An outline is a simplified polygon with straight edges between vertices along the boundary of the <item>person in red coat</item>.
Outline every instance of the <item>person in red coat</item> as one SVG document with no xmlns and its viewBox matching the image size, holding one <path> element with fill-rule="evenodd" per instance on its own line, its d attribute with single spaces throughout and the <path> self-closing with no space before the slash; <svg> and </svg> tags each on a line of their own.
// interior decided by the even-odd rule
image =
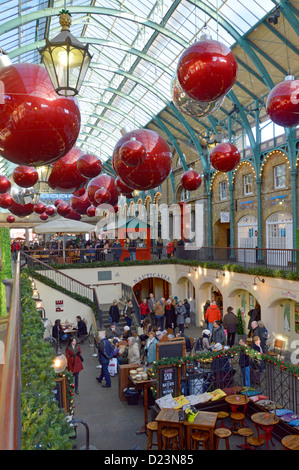
<svg viewBox="0 0 299 470">
<path fill-rule="evenodd" d="M 147 315 L 150 314 L 150 309 L 146 299 L 145 297 L 140 305 L 140 310 L 141 326 L 143 326 L 144 321 Z"/>
<path fill-rule="evenodd" d="M 167 247 L 167 258 L 171 258 L 171 257 L 173 254 L 174 250 L 174 246 L 172 242 L 170 241 L 172 240 L 168 240 Z"/>
<path fill-rule="evenodd" d="M 78 345 L 75 337 L 71 338 L 68 346 L 66 349 L 67 369 L 73 374 L 75 386 L 75 394 L 79 394 L 78 388 L 79 382 L 79 372 L 83 369 L 83 365 L 82 363 L 83 359 L 81 349 L 79 345 Z"/>
<path fill-rule="evenodd" d="M 214 300 L 206 310 L 205 319 L 208 323 L 208 327 L 212 335 L 213 325 L 214 321 L 219 320 L 220 322 L 221 318 L 221 312 L 215 301 Z"/>
</svg>

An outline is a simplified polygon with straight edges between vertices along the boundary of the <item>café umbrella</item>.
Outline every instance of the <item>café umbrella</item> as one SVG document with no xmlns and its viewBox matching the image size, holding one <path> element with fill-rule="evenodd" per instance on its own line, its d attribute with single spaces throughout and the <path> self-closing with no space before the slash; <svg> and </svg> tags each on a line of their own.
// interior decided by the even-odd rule
<svg viewBox="0 0 299 470">
<path fill-rule="evenodd" d="M 94 225 L 79 221 L 74 220 L 70 220 L 63 218 L 58 219 L 50 221 L 43 224 L 38 225 L 33 228 L 33 231 L 38 234 L 48 234 L 59 233 L 63 234 L 63 260 L 65 263 L 65 234 L 71 234 L 86 233 L 95 232 L 96 228 Z"/>
</svg>

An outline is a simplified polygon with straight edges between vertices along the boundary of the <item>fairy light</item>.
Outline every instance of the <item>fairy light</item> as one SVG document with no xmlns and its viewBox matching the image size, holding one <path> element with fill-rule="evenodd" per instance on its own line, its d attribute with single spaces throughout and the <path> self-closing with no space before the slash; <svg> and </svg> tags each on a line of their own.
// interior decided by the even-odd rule
<svg viewBox="0 0 299 470">
<path fill-rule="evenodd" d="M 259 176 L 262 177 L 263 171 L 263 169 L 269 158 L 269 157 L 274 156 L 284 156 L 285 160 L 285 162 L 288 166 L 288 169 L 291 170 L 290 162 L 287 155 L 283 152 L 280 150 L 274 150 L 270 152 L 269 152 L 264 159 L 261 165 L 260 173 Z"/>
</svg>

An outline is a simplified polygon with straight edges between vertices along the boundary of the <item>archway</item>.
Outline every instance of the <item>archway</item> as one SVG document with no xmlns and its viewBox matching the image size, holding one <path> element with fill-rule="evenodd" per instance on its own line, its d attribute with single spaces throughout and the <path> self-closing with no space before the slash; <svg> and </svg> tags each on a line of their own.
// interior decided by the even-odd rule
<svg viewBox="0 0 299 470">
<path fill-rule="evenodd" d="M 234 313 L 238 314 L 239 313 L 241 314 L 244 334 L 248 334 L 249 331 L 248 326 L 251 317 L 248 314 L 251 310 L 257 307 L 261 307 L 258 301 L 254 295 L 246 289 L 239 288 L 235 289 L 229 293 L 227 298 L 228 302 L 234 309 Z M 265 312 L 261 311 L 261 318 L 262 322 Z"/>
<path fill-rule="evenodd" d="M 141 303 L 143 298 L 149 298 L 149 294 L 153 293 L 155 299 L 158 300 L 163 297 L 167 300 L 172 293 L 172 286 L 170 282 L 163 278 L 163 276 L 158 277 L 145 277 L 144 279 L 140 278 L 137 283 L 133 287 L 133 291 L 137 300 L 139 304 Z"/>
</svg>

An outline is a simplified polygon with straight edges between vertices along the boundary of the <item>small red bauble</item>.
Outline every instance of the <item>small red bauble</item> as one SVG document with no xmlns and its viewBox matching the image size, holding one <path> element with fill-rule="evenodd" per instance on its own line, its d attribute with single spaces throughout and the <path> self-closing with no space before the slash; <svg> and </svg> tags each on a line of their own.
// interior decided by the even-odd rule
<svg viewBox="0 0 299 470">
<path fill-rule="evenodd" d="M 33 186 L 37 183 L 38 179 L 38 173 L 34 167 L 26 166 L 17 166 L 14 170 L 12 174 L 12 177 L 14 181 L 17 185 L 21 187 L 28 188 Z"/>
<path fill-rule="evenodd" d="M 240 153 L 236 146 L 228 142 L 222 142 L 213 148 L 210 154 L 210 162 L 213 167 L 217 170 L 223 172 L 228 172 L 234 169 L 240 163 L 241 157 Z"/>
<path fill-rule="evenodd" d="M 53 165 L 52 171 L 48 180 L 48 184 L 53 190 L 66 193 L 72 193 L 78 190 L 84 186 L 87 181 L 85 177 L 80 174 L 77 168 L 77 159 L 84 153 L 78 148 L 74 147 L 71 151 L 67 153 L 64 157 L 55 162 Z"/>
<path fill-rule="evenodd" d="M 5 193 L 0 195 L 0 207 L 6 209 L 8 209 L 14 202 L 14 201 L 10 193 Z"/>
<path fill-rule="evenodd" d="M 123 194 L 124 195 L 130 195 L 134 189 L 129 187 L 123 183 L 119 176 L 117 176 L 115 180 L 115 185 L 119 193 Z"/>
<path fill-rule="evenodd" d="M 202 180 L 201 176 L 195 171 L 193 170 L 188 170 L 182 175 L 181 179 L 181 183 L 184 189 L 188 190 L 189 191 L 193 191 L 199 188 L 201 184 Z"/>
<path fill-rule="evenodd" d="M 57 212 L 60 216 L 65 217 L 69 214 L 71 210 L 71 206 L 69 204 L 62 202 L 57 207 Z"/>
<path fill-rule="evenodd" d="M 126 142 L 121 146 L 120 151 L 120 158 L 124 164 L 130 167 L 135 167 L 143 163 L 146 157 L 147 152 L 143 144 L 137 140 L 132 136 L 131 139 Z"/>
<path fill-rule="evenodd" d="M 110 194 L 110 199 L 105 202 L 113 206 L 118 202 L 118 198 L 119 194 L 116 188 L 115 184 L 115 180 L 110 175 L 102 174 L 97 177 L 92 179 L 88 184 L 86 189 L 91 205 L 97 206 L 99 203 L 95 199 L 95 193 L 100 189 L 105 188 Z"/>
<path fill-rule="evenodd" d="M 70 204 L 72 209 L 79 214 L 83 215 L 87 213 L 86 212 L 89 206 L 90 206 L 90 202 L 88 198 L 87 193 L 84 192 L 83 196 L 79 197 L 77 197 L 73 195 L 70 199 Z"/>
<path fill-rule="evenodd" d="M 99 204 L 109 203 L 111 196 L 109 192 L 106 188 L 100 188 L 95 192 L 94 197 L 94 198 L 98 205 Z"/>
<path fill-rule="evenodd" d="M 48 215 L 45 213 L 44 213 L 40 215 L 40 219 L 44 221 L 48 219 Z"/>
<path fill-rule="evenodd" d="M 89 206 L 86 212 L 87 216 L 90 217 L 95 217 L 96 213 L 96 207 L 94 206 Z"/>
<path fill-rule="evenodd" d="M 55 91 L 44 66 L 31 63 L 19 63 L 0 68 L 0 80 L 4 90 L 4 102 L 1 106 L 0 123 L 0 134 L 1 156 L 7 160 L 19 165 L 37 166 L 52 163 L 65 155 L 74 145 L 79 135 L 81 120 L 77 98 L 59 96 Z"/>
<path fill-rule="evenodd" d="M 119 140 L 114 149 L 112 157 L 112 164 L 115 172 L 120 178 L 125 185 L 131 188 L 142 190 L 148 190 L 158 187 L 169 175 L 171 170 L 172 156 L 171 151 L 166 141 L 160 135 L 153 131 L 148 129 L 137 129 L 126 134 Z M 131 137 L 135 138 L 139 142 L 146 148 L 146 157 L 142 164 L 135 167 L 130 167 L 123 162 L 121 158 L 120 151 L 124 143 L 129 141 Z"/>
<path fill-rule="evenodd" d="M 3 194 L 9 191 L 11 187 L 11 183 L 9 179 L 5 176 L 4 175 L 0 175 L 0 194 Z"/>
<path fill-rule="evenodd" d="M 74 192 L 73 191 L 73 196 L 78 197 L 80 197 L 84 195 L 86 191 L 85 187 L 83 187 L 78 190 Z"/>
<path fill-rule="evenodd" d="M 55 207 L 56 207 L 60 204 L 64 202 L 63 201 L 62 199 L 57 199 L 54 203 Z"/>
<path fill-rule="evenodd" d="M 14 202 L 9 208 L 10 212 L 15 215 L 19 217 L 24 217 L 32 214 L 33 212 L 34 206 L 32 203 L 24 204 L 24 205 Z"/>
<path fill-rule="evenodd" d="M 55 213 L 56 212 L 54 207 L 50 206 L 48 206 L 47 208 L 46 206 L 45 213 L 49 216 L 53 216 Z"/>
<path fill-rule="evenodd" d="M 102 170 L 102 163 L 100 159 L 96 156 L 91 154 L 84 154 L 78 159 L 77 164 L 78 171 L 85 177 L 88 178 L 93 178 L 100 175 L 100 174 Z"/>
<path fill-rule="evenodd" d="M 79 220 L 77 221 L 81 220 L 81 215 L 76 212 L 71 208 L 70 212 L 64 217 L 70 219 L 75 220 Z"/>
<path fill-rule="evenodd" d="M 267 98 L 266 105 L 266 111 L 272 121 L 276 124 L 283 127 L 291 127 L 299 125 L 299 80 L 295 80 L 293 76 L 287 76 L 285 80 L 274 87 L 270 92 Z"/>
<path fill-rule="evenodd" d="M 178 80 L 184 92 L 193 99 L 201 101 L 214 101 L 222 96 L 226 95 L 233 86 L 236 80 L 238 67 L 236 59 L 230 48 L 218 41 L 212 39 L 205 35 L 201 39 L 188 47 L 180 57 L 177 68 L 177 74 Z"/>
<path fill-rule="evenodd" d="M 34 205 L 34 212 L 36 212 L 38 214 L 42 214 L 44 213 L 46 208 L 45 204 L 44 204 L 40 202 Z"/>
<path fill-rule="evenodd" d="M 15 222 L 15 217 L 11 215 L 9 215 L 6 217 L 6 221 L 9 223 L 11 223 Z"/>
</svg>

